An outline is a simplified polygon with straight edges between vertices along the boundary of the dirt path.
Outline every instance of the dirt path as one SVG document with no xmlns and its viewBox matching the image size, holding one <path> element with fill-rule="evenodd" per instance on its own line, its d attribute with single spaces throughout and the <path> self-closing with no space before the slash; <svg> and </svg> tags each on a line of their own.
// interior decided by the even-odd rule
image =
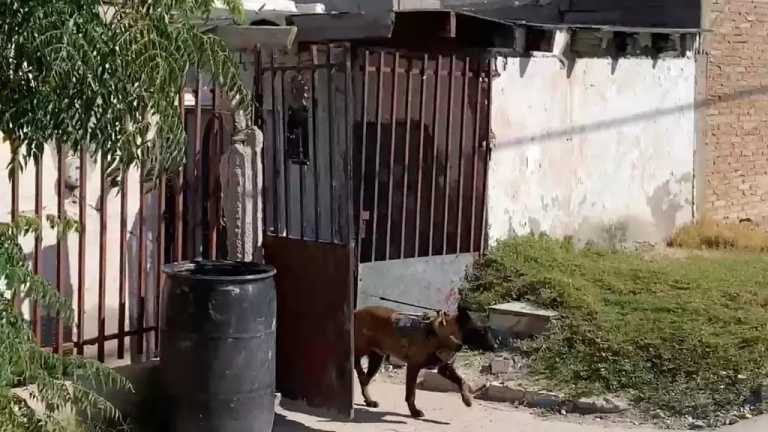
<svg viewBox="0 0 768 432">
<path fill-rule="evenodd" d="M 371 386 L 372 396 L 380 402 L 380 408 L 374 410 L 360 406 L 361 398 L 356 387 L 355 421 L 347 422 L 332 421 L 299 412 L 297 407 L 289 402 L 282 403 L 278 410 L 273 432 L 313 432 L 317 431 L 356 432 L 406 432 L 417 431 L 460 432 L 510 432 L 514 431 L 529 432 L 659 432 L 654 429 L 611 423 L 602 424 L 594 420 L 584 418 L 581 425 L 575 420 L 565 422 L 552 418 L 543 418 L 526 409 L 518 409 L 508 405 L 479 401 L 475 401 L 475 406 L 467 409 L 462 403 L 458 394 L 418 391 L 417 396 L 417 404 L 426 414 L 425 419 L 413 419 L 409 416 L 404 400 L 404 389 L 402 385 L 377 382 Z"/>
<path fill-rule="evenodd" d="M 505 404 L 477 401 L 472 408 L 467 408 L 462 404 L 458 394 L 417 391 L 417 404 L 426 414 L 425 419 L 414 419 L 409 416 L 404 400 L 404 389 L 402 385 L 387 383 L 374 383 L 371 388 L 372 396 L 380 402 L 380 408 L 374 410 L 361 406 L 361 399 L 357 385 L 355 389 L 355 419 L 350 422 L 334 421 L 300 412 L 297 406 L 290 402 L 284 402 L 278 408 L 273 432 L 425 432 L 429 431 L 442 432 L 664 432 L 659 429 L 609 422 L 602 422 L 586 417 L 554 417 L 544 418 L 527 409 L 520 409 Z M 768 417 L 764 416 L 721 429 L 720 432 L 768 432 Z"/>
</svg>

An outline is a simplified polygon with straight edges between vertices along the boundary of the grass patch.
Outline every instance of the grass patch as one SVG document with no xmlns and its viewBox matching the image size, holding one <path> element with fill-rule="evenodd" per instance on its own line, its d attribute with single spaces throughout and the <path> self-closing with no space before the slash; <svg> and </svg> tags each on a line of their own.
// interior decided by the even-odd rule
<svg viewBox="0 0 768 432">
<path fill-rule="evenodd" d="M 642 408 L 704 419 L 742 407 L 750 392 L 768 379 L 768 256 L 741 254 L 695 254 L 684 258 L 588 248 L 576 249 L 571 243 L 544 237 L 524 236 L 497 244 L 484 259 L 478 261 L 469 274 L 462 294 L 472 305 L 484 307 L 511 300 L 528 300 L 562 312 L 550 334 L 524 345 L 531 357 L 533 373 L 572 396 L 619 392 L 628 394 Z"/>
<path fill-rule="evenodd" d="M 721 223 L 705 216 L 700 220 L 679 228 L 671 237 L 668 246 L 689 249 L 695 249 L 736 250 L 754 252 L 768 252 L 768 231 L 762 229 L 751 223 Z"/>
</svg>

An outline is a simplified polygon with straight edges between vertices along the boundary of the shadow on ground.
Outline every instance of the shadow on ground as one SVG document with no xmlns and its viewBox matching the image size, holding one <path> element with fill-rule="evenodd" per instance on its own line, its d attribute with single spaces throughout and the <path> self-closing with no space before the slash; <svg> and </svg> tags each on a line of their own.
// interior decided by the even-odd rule
<svg viewBox="0 0 768 432">
<path fill-rule="evenodd" d="M 351 424 L 370 424 L 393 425 L 402 425 L 407 424 L 406 419 L 410 419 L 428 424 L 446 426 L 451 423 L 427 419 L 413 419 L 409 416 L 405 414 L 388 411 L 371 410 L 360 404 L 355 404 L 354 419 L 343 422 Z M 289 419 L 280 413 L 276 413 L 275 418 L 273 432 L 333 432 L 333 429 L 319 429 L 312 427 L 306 425 L 297 420 Z M 310 415 L 317 415 L 318 413 L 290 403 L 289 404 L 283 403 L 281 405 L 284 410 Z M 339 419 L 324 419 L 320 422 L 333 423 L 339 424 Z"/>
</svg>

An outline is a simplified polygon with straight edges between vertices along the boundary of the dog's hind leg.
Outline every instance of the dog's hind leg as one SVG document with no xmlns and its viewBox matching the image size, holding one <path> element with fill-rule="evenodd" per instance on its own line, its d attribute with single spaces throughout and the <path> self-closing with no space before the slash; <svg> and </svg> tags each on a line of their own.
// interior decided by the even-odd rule
<svg viewBox="0 0 768 432">
<path fill-rule="evenodd" d="M 413 417 L 418 418 L 423 417 L 424 413 L 416 407 L 415 402 L 416 382 L 421 368 L 410 364 L 407 366 L 406 379 L 406 396 L 405 398 L 410 412 Z"/>
<path fill-rule="evenodd" d="M 463 403 L 468 407 L 472 407 L 472 398 L 468 384 L 464 381 L 454 368 L 452 364 L 447 363 L 440 366 L 437 370 L 438 374 L 452 382 L 458 386 L 460 390 Z"/>
<path fill-rule="evenodd" d="M 366 375 L 369 381 L 370 382 L 375 376 L 378 372 L 383 362 L 384 356 L 376 352 L 371 352 L 368 356 L 368 369 Z"/>
<path fill-rule="evenodd" d="M 366 373 L 363 369 L 361 361 L 361 357 L 356 356 L 354 360 L 356 374 L 357 374 L 366 406 L 372 408 L 376 408 L 380 405 L 371 398 L 368 389 L 371 380 L 378 370 L 381 364 L 382 356 L 377 353 L 372 352 L 367 355 L 368 359 L 368 372 Z"/>
</svg>

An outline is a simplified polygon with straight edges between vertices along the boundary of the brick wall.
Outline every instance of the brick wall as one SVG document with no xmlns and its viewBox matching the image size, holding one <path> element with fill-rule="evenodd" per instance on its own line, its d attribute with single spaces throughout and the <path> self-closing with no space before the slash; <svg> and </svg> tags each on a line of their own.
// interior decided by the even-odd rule
<svg viewBox="0 0 768 432">
<path fill-rule="evenodd" d="M 707 97 L 710 104 L 706 112 L 706 146 L 704 150 L 704 213 L 732 222 L 746 217 L 768 226 L 768 0 L 711 0 L 708 26 L 714 31 L 705 37 L 704 49 L 708 51 L 708 64 L 706 70 Z"/>
</svg>

